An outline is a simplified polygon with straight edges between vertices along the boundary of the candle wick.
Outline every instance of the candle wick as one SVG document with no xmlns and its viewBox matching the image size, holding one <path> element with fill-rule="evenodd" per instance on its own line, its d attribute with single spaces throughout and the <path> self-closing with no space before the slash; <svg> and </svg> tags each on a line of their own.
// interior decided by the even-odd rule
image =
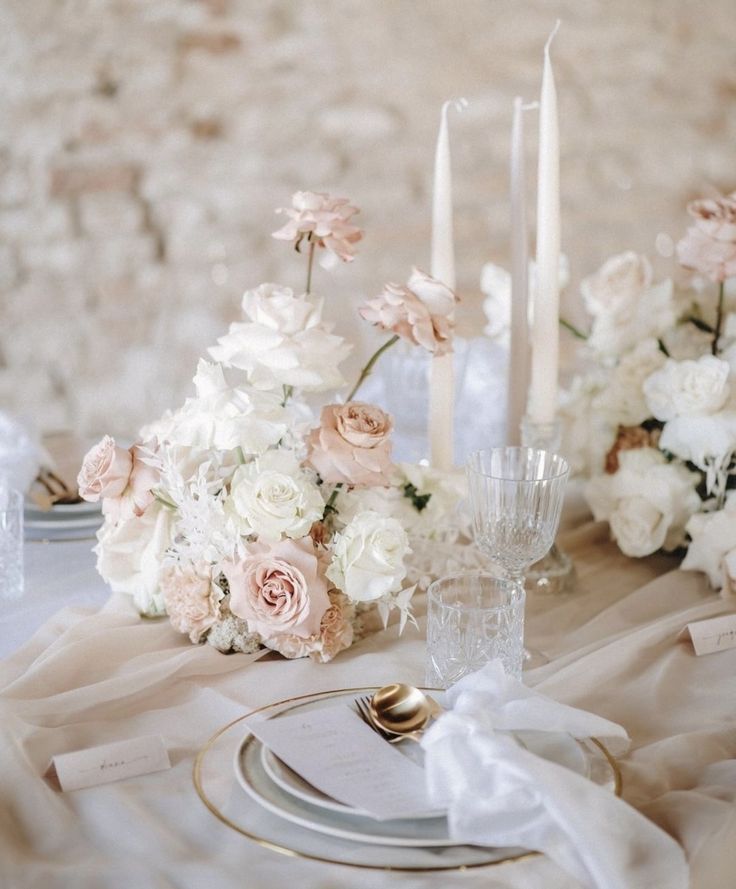
<svg viewBox="0 0 736 889">
<path fill-rule="evenodd" d="M 551 44 L 558 32 L 562 21 L 558 19 L 553 30 L 548 39 L 545 45 L 544 52 L 545 56 L 549 58 L 549 52 Z"/>
<path fill-rule="evenodd" d="M 445 101 L 442 107 L 442 113 L 445 118 L 449 109 L 452 108 L 458 112 L 461 112 L 467 108 L 469 104 L 467 98 L 461 97 L 456 99 L 455 98 Z"/>
</svg>

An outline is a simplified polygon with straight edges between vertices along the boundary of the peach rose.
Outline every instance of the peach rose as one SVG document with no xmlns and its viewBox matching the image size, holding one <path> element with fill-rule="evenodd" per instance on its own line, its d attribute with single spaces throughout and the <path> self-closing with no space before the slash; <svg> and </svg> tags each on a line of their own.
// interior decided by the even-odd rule
<svg viewBox="0 0 736 889">
<path fill-rule="evenodd" d="M 322 663 L 330 661 L 341 651 L 351 646 L 353 639 L 353 627 L 350 618 L 352 611 L 345 596 L 333 589 L 329 594 L 331 604 L 322 617 L 319 634 L 304 638 L 289 634 L 275 636 L 263 643 L 269 648 L 278 652 L 287 658 L 292 659 L 308 656 L 313 660 Z"/>
<path fill-rule="evenodd" d="M 352 486 L 388 486 L 391 482 L 389 476 L 393 466 L 390 459 L 391 443 L 389 438 L 393 425 L 390 417 L 377 406 L 359 402 L 348 402 L 343 405 L 327 405 L 322 409 L 319 428 L 311 430 L 306 439 L 308 450 L 306 462 L 317 471 L 325 482 L 346 484 Z"/>
<path fill-rule="evenodd" d="M 247 547 L 247 554 L 239 563 L 225 563 L 222 569 L 228 581 L 230 592 L 229 606 L 232 613 L 247 621 L 249 630 L 260 634 L 265 644 L 275 636 L 286 634 L 306 638 L 319 632 L 321 619 L 330 604 L 322 568 L 315 553 L 313 541 L 308 536 L 297 540 L 286 539 L 272 546 L 256 543 Z"/>
<path fill-rule="evenodd" d="M 188 635 L 192 643 L 197 643 L 207 631 L 216 623 L 220 616 L 219 600 L 221 595 L 211 580 L 209 572 L 199 573 L 192 569 L 182 569 L 177 566 L 169 565 L 162 570 L 159 577 L 159 585 L 170 621 L 177 631 Z"/>
<path fill-rule="evenodd" d="M 113 438 L 106 434 L 100 442 L 91 448 L 85 456 L 77 480 L 80 497 L 89 502 L 98 502 L 100 498 L 119 497 L 128 485 L 133 466 L 133 459 L 129 451 L 117 446 Z"/>
<path fill-rule="evenodd" d="M 406 285 L 386 284 L 381 294 L 367 302 L 359 311 L 363 318 L 381 329 L 395 334 L 438 355 L 452 351 L 452 334 L 454 326 L 454 312 L 458 297 L 446 285 L 415 268 Z"/>
<path fill-rule="evenodd" d="M 354 255 L 354 246 L 362 237 L 362 231 L 351 222 L 351 217 L 360 211 L 351 205 L 347 199 L 333 197 L 327 194 L 306 191 L 295 193 L 292 197 L 292 208 L 280 208 L 276 213 L 285 213 L 289 218 L 285 225 L 273 234 L 273 238 L 296 241 L 297 246 L 305 236 L 320 248 L 326 249 L 331 260 L 353 261 Z M 332 264 L 329 260 L 324 264 Z"/>
<path fill-rule="evenodd" d="M 688 212 L 695 220 L 695 225 L 688 229 L 685 236 L 677 245 L 678 259 L 683 266 L 696 270 L 714 282 L 722 282 L 727 278 L 736 275 L 736 192 L 730 195 L 713 199 L 705 199 L 692 202 L 688 205 Z"/>
</svg>

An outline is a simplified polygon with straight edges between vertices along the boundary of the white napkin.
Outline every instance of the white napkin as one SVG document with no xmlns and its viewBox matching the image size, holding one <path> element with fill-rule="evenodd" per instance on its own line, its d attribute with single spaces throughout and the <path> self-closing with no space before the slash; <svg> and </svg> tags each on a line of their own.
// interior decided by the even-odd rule
<svg viewBox="0 0 736 889">
<path fill-rule="evenodd" d="M 505 847 L 519 846 L 543 852 L 587 887 L 598 889 L 688 889 L 688 869 L 681 847 L 667 834 L 605 788 L 563 767 L 534 755 L 500 730 L 540 730 L 566 732 L 578 738 L 597 737 L 615 753 L 629 746 L 625 729 L 596 715 L 555 702 L 506 675 L 497 659 L 459 682 L 446 695 L 452 708 L 430 727 L 422 740 L 429 795 L 432 803 L 447 809 L 450 835 L 462 842 Z"/>
</svg>

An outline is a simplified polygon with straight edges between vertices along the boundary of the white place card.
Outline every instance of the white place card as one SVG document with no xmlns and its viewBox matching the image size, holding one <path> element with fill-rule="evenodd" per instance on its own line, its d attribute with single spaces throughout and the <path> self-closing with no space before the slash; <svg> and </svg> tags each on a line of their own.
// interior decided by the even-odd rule
<svg viewBox="0 0 736 889">
<path fill-rule="evenodd" d="M 349 705 L 342 704 L 266 719 L 253 719 L 247 722 L 248 728 L 280 759 L 312 785 L 340 802 L 363 810 L 379 820 L 414 817 L 433 811 L 426 794 L 424 769 L 401 753 L 365 724 Z"/>
<path fill-rule="evenodd" d="M 145 736 L 54 756 L 52 760 L 52 766 L 55 771 L 63 791 L 72 791 L 170 768 L 170 762 L 163 739 L 159 736 Z"/>
<path fill-rule="evenodd" d="M 690 623 L 685 627 L 684 635 L 690 635 L 696 655 L 702 655 L 732 648 L 736 648 L 736 614 L 729 614 L 713 618 Z"/>
</svg>

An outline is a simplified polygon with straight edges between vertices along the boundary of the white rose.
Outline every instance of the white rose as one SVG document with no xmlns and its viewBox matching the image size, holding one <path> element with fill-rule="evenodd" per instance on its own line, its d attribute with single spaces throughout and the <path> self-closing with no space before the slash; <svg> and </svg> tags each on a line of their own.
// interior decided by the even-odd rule
<svg viewBox="0 0 736 889">
<path fill-rule="evenodd" d="M 233 509 L 244 521 L 246 533 L 255 533 L 261 540 L 278 541 L 284 535 L 291 538 L 300 538 L 307 535 L 313 523 L 321 518 L 324 510 L 324 502 L 313 475 L 302 469 L 293 455 L 284 451 L 270 451 L 254 462 L 237 468 L 232 480 L 230 498 Z"/>
<path fill-rule="evenodd" d="M 197 398 L 188 398 L 181 409 L 146 428 L 146 434 L 172 445 L 208 451 L 212 449 L 227 451 L 240 447 L 247 455 L 259 455 L 282 439 L 288 428 L 288 416 L 277 393 L 265 392 L 249 387 L 231 385 L 221 365 L 200 360 L 194 380 L 197 392 Z"/>
<path fill-rule="evenodd" d="M 673 454 L 682 460 L 691 462 L 706 472 L 709 465 L 720 464 L 736 449 L 736 411 L 724 411 L 711 416 L 699 417 L 677 417 L 666 423 L 659 441 L 659 447 Z"/>
<path fill-rule="evenodd" d="M 724 509 L 715 512 L 694 514 L 685 528 L 692 539 L 689 545 L 687 554 L 681 565 L 682 570 L 705 571 L 711 585 L 717 589 L 725 586 L 727 592 L 732 595 L 736 587 L 736 509 L 736 493 L 731 492 L 727 499 Z"/>
<path fill-rule="evenodd" d="M 619 469 L 615 474 L 598 476 L 586 484 L 585 495 L 597 521 L 604 520 L 609 522 L 612 534 L 623 553 L 633 557 L 647 556 L 661 548 L 671 550 L 682 544 L 686 522 L 700 507 L 701 501 L 694 489 L 700 478 L 680 464 L 668 463 L 662 453 L 651 447 L 619 452 Z"/>
<path fill-rule="evenodd" d="M 568 390 L 561 392 L 559 413 L 562 425 L 561 451 L 570 464 L 573 476 L 588 477 L 602 471 L 605 455 L 615 441 L 617 420 L 611 421 L 607 413 L 601 410 L 594 409 L 593 405 L 609 383 L 610 371 L 599 368 L 584 377 L 580 376 L 574 378 Z"/>
<path fill-rule="evenodd" d="M 393 485 L 389 487 L 374 486 L 365 488 L 343 488 L 340 492 L 336 502 L 337 512 L 336 518 L 337 526 L 341 529 L 350 524 L 357 515 L 363 512 L 370 511 L 383 516 L 396 518 L 408 532 L 412 515 L 412 506 L 399 486 Z"/>
<path fill-rule="evenodd" d="M 593 275 L 584 279 L 581 283 L 581 292 L 587 310 L 591 316 L 596 317 L 612 315 L 621 317 L 630 315 L 635 309 L 643 294 L 650 288 L 652 281 L 652 268 L 647 258 L 630 251 L 609 258 Z"/>
<path fill-rule="evenodd" d="M 135 604 L 140 612 L 149 615 L 165 614 L 165 604 L 159 586 L 159 574 L 164 556 L 172 543 L 174 534 L 174 517 L 172 512 L 155 501 L 139 517 L 134 515 L 116 524 L 107 521 L 97 534 L 98 542 L 94 550 L 97 556 L 97 570 L 114 591 L 132 595 Z"/>
<path fill-rule="evenodd" d="M 592 351 L 603 356 L 618 356 L 635 347 L 638 342 L 647 337 L 660 338 L 676 324 L 678 313 L 671 279 L 652 285 L 651 268 L 646 258 L 632 253 L 625 253 L 610 259 L 593 275 L 581 282 L 581 290 L 585 304 L 594 321 L 587 344 Z"/>
<path fill-rule="evenodd" d="M 337 366 L 348 356 L 351 347 L 341 337 L 331 333 L 332 327 L 322 322 L 322 301 L 305 294 L 296 296 L 291 289 L 271 284 L 264 284 L 243 296 L 243 310 L 246 320 L 231 324 L 228 333 L 218 340 L 218 345 L 208 350 L 215 360 L 246 372 L 250 383 L 259 390 L 270 390 L 290 386 L 306 391 L 322 391 L 340 387 L 345 382 Z"/>
<path fill-rule="evenodd" d="M 444 540 L 453 539 L 462 531 L 470 532 L 469 519 L 460 509 L 461 501 L 467 497 L 467 483 L 464 471 L 443 472 L 421 464 L 401 463 L 399 468 L 406 481 L 399 482 L 402 490 L 407 482 L 415 491 L 416 505 L 412 505 L 411 499 L 404 497 L 410 508 L 409 526 L 405 525 L 410 536 Z"/>
<path fill-rule="evenodd" d="M 592 401 L 593 410 L 604 413 L 612 425 L 637 426 L 650 417 L 651 413 L 644 396 L 643 385 L 645 380 L 665 363 L 666 359 L 655 339 L 647 338 L 638 344 L 632 351 L 625 354 L 613 371 L 608 383 Z"/>
<path fill-rule="evenodd" d="M 696 361 L 692 360 L 675 361 L 670 359 L 665 362 L 664 366 L 646 379 L 643 387 L 647 404 L 653 416 L 665 422 L 677 417 L 704 417 L 718 412 L 726 403 L 729 393 L 728 379 L 730 372 L 730 364 L 711 355 L 704 355 Z"/>
<path fill-rule="evenodd" d="M 326 572 L 327 577 L 353 602 L 378 600 L 399 590 L 407 572 L 403 559 L 410 551 L 407 534 L 396 519 L 384 516 L 372 511 L 366 511 L 358 514 L 334 540 L 332 561 Z"/>
</svg>

